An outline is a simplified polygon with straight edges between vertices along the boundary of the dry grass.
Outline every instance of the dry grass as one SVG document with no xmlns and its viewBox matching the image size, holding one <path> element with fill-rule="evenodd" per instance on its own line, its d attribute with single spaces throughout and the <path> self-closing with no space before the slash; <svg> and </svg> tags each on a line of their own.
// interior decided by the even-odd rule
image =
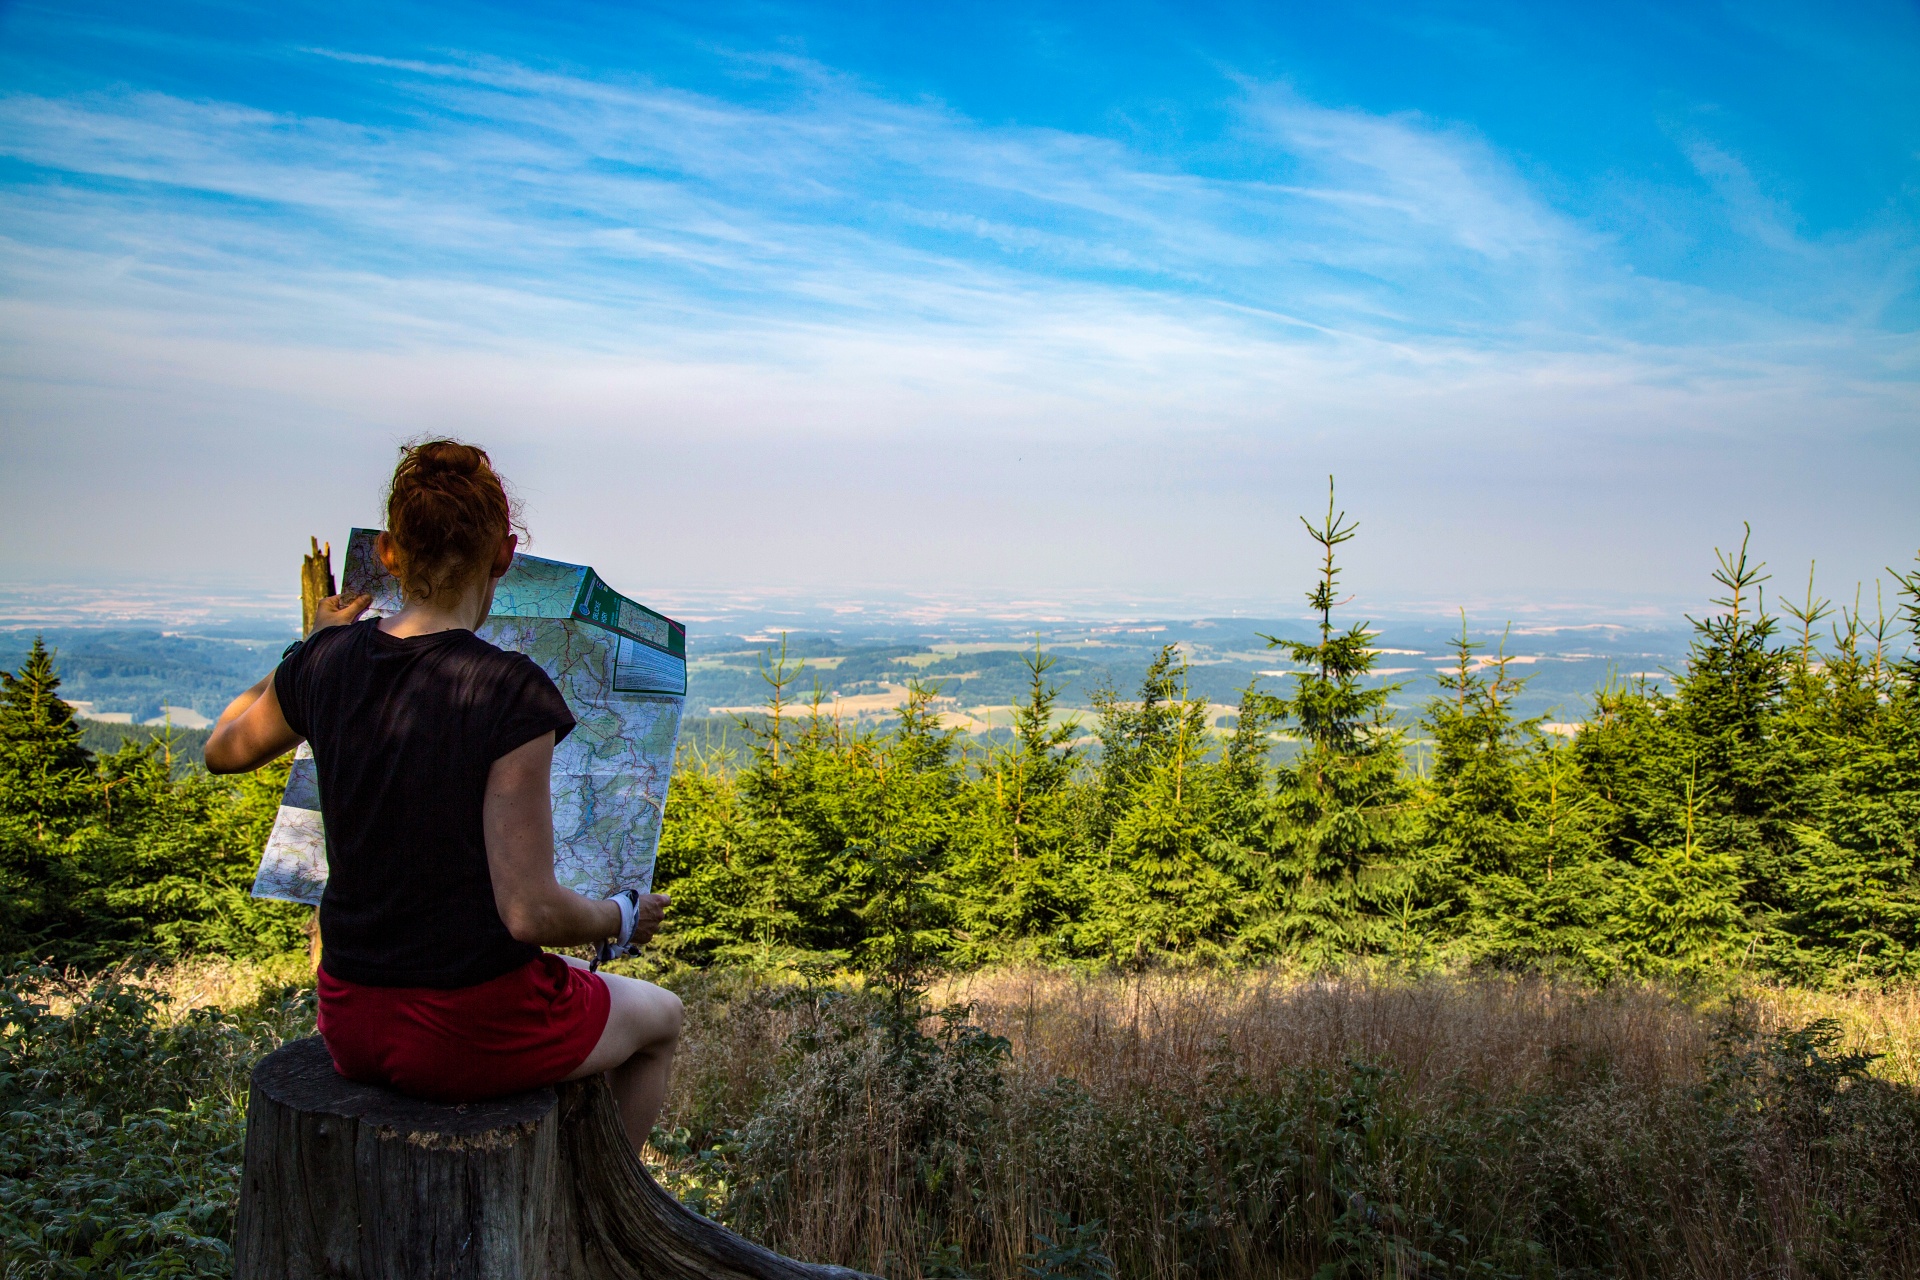
<svg viewBox="0 0 1920 1280">
<path fill-rule="evenodd" d="M 1532 976 L 1406 979 L 1365 975 L 1308 979 L 1271 971 L 1087 976 L 1057 968 L 989 969 L 950 978 L 929 993 L 934 1005 L 967 1004 L 980 1026 L 1011 1041 L 1013 1069 L 1039 1078 L 1071 1077 L 1092 1088 L 1176 1089 L 1187 1087 L 1227 1051 L 1255 1076 L 1305 1066 L 1336 1066 L 1352 1057 L 1392 1061 L 1417 1090 L 1464 1082 L 1485 1089 L 1535 1087 L 1570 1056 L 1603 1057 L 1620 1077 L 1644 1084 L 1697 1080 L 1714 1022 L 1729 996 L 1689 1002 L 1657 986 L 1619 985 L 1606 991 Z M 1843 1028 L 1845 1048 L 1878 1055 L 1873 1074 L 1894 1083 L 1920 1087 L 1920 986 L 1835 992 L 1755 986 L 1732 998 L 1748 1001 L 1764 1034 L 1831 1017 Z M 759 1092 L 783 1042 L 807 1016 L 796 1009 L 716 1026 L 695 1024 L 682 1051 L 681 1086 L 746 1100 Z M 158 993 L 177 1018 L 193 1009 L 249 1006 L 270 989 L 311 984 L 306 957 L 294 954 L 257 961 L 209 956 L 127 972 L 129 983 Z M 744 978 L 704 986 L 738 993 L 754 983 Z M 705 1006 L 711 1013 L 740 1010 L 729 1000 Z"/>
<path fill-rule="evenodd" d="M 1788 988 L 1759 988 L 1747 994 L 1761 1014 L 1761 1025 L 1769 1030 L 1800 1026 L 1819 1018 L 1833 1018 L 1843 1028 L 1845 1045 L 1854 1050 L 1879 1055 L 1873 1071 L 1878 1077 L 1911 1087 L 1920 1087 L 1920 985 L 1887 989 L 1831 993 Z"/>
<path fill-rule="evenodd" d="M 1539 977 L 1350 975 L 1309 979 L 1273 971 L 1090 976 L 1045 969 L 1000 969 L 953 977 L 931 993 L 935 1003 L 969 1006 L 974 1026 L 902 1023 L 855 983 L 805 989 L 735 972 L 678 975 L 690 1016 L 658 1158 L 673 1186 L 699 1206 L 786 1252 L 904 1277 L 1202 1280 L 1280 1277 L 1779 1277 L 1920 1275 L 1920 989 L 1832 994 L 1766 988 L 1694 1001 L 1652 986 L 1591 987 Z M 276 963 L 188 962 L 127 975 L 161 997 L 162 1019 L 182 1025 L 189 1008 L 254 1006 L 275 989 L 309 981 L 301 956 Z M 1826 1017 L 1840 1026 L 1838 1043 L 1781 1042 L 1780 1036 Z M 1845 1048 L 1882 1055 L 1860 1079 L 1840 1055 Z M 79 984 L 48 981 L 56 1005 Z"/>
<path fill-rule="evenodd" d="M 255 1005 L 265 993 L 292 987 L 310 987 L 314 979 L 305 955 L 291 954 L 256 961 L 219 957 L 194 958 L 162 963 L 127 962 L 97 974 L 63 973 L 39 983 L 30 983 L 22 990 L 45 1002 L 51 1015 L 65 1017 L 73 1010 L 75 997 L 104 979 L 116 980 L 127 986 L 159 997 L 159 1007 L 170 1021 L 177 1022 L 196 1009 L 234 1009 Z"/>
<path fill-rule="evenodd" d="M 1099 1276 L 1087 1248 L 1110 1254 L 1117 1277 L 1436 1276 L 1471 1267 L 1483 1275 L 1713 1277 L 1916 1274 L 1920 1256 L 1901 1234 L 1920 1209 L 1920 1109 L 1911 1093 L 1920 1046 L 1920 993 L 1831 994 L 1761 989 L 1694 1002 L 1650 985 L 1599 989 L 1532 976 L 1300 978 L 1274 972 L 1086 976 L 1015 968 L 957 976 L 932 993 L 936 1003 L 961 1003 L 1007 1050 L 997 1058 L 963 1034 L 903 1041 L 858 996 L 796 993 L 703 974 L 681 984 L 692 1016 L 669 1113 L 682 1132 L 668 1156 L 680 1188 L 778 1248 L 897 1275 Z M 1821 1018 L 1836 1019 L 1843 1037 L 1812 1054 L 1778 1050 L 1779 1036 Z M 1871 1088 L 1821 1074 L 1847 1048 L 1880 1054 Z"/>
<path fill-rule="evenodd" d="M 1643 1088 L 1698 1080 L 1716 1026 L 1734 1001 L 1744 1002 L 1761 1034 L 1773 1034 L 1826 1017 L 1841 1023 L 1845 1048 L 1880 1055 L 1874 1074 L 1902 1085 L 1920 1084 L 1920 988 L 1832 993 L 1765 987 L 1691 1000 L 1654 985 L 1618 984 L 1607 989 L 1537 976 L 1350 976 L 1306 979 L 1273 971 L 1086 976 L 1054 969 L 998 969 L 955 977 L 932 992 L 935 1004 L 969 1004 L 979 1025 L 1012 1041 L 1015 1069 L 1049 1079 L 1066 1075 L 1095 1090 L 1189 1090 L 1225 1055 L 1256 1080 L 1304 1067 L 1336 1067 L 1353 1058 L 1392 1063 L 1417 1094 L 1462 1086 L 1494 1092 L 1538 1089 L 1564 1075 L 1567 1062 L 1604 1061 L 1613 1077 Z"/>
<path fill-rule="evenodd" d="M 1302 980 L 1271 973 L 1091 978 L 1043 970 L 993 971 L 952 982 L 936 998 L 972 1005 L 979 1025 L 1011 1041 L 1014 1070 L 1045 1080 L 1068 1076 L 1102 1097 L 1142 1090 L 1172 1096 L 1192 1095 L 1224 1061 L 1261 1085 L 1303 1068 L 1335 1068 L 1352 1059 L 1392 1063 L 1415 1095 L 1426 1096 L 1462 1085 L 1495 1092 L 1537 1089 L 1564 1072 L 1566 1062 L 1603 1058 L 1618 1077 L 1644 1087 L 1696 1077 L 1709 1041 L 1708 1021 L 1690 1005 L 1654 988 L 1626 988 L 1604 993 L 1538 978 L 1393 980 L 1362 977 Z"/>
</svg>

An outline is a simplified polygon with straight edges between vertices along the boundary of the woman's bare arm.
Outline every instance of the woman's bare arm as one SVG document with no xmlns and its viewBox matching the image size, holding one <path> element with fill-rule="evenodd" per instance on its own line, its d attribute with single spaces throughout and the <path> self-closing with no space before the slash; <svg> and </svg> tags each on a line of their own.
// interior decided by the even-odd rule
<svg viewBox="0 0 1920 1280">
<path fill-rule="evenodd" d="M 204 760 L 209 773 L 228 774 L 254 770 L 297 746 L 300 740 L 288 724 L 280 708 L 271 673 L 233 700 L 219 717 L 204 749 Z M 371 596 L 334 596 L 321 601 L 316 613 L 313 631 L 355 621 L 371 603 Z"/>
<path fill-rule="evenodd" d="M 516 940 L 543 946 L 571 946 L 614 938 L 621 925 L 621 910 L 612 902 L 585 897 L 559 885 L 554 874 L 550 777 L 555 739 L 551 731 L 496 759 L 489 772 L 483 808 L 483 831 L 499 917 Z M 665 895 L 643 895 L 632 940 L 643 943 L 656 932 L 668 900 Z"/>
</svg>

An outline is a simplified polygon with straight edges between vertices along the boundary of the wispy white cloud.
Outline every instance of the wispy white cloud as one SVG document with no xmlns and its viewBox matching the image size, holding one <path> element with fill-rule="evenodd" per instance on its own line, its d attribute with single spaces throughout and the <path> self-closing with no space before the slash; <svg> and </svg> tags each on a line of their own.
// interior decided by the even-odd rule
<svg viewBox="0 0 1920 1280">
<path fill-rule="evenodd" d="M 494 341 L 494 321 L 436 301 L 484 285 L 527 300 L 513 323 L 570 324 L 569 339 L 610 343 L 798 324 L 988 326 L 1100 295 L 1117 316 L 1144 310 L 1257 326 L 1260 319 L 1398 349 L 1408 344 L 1560 350 L 1630 340 L 1632 311 L 1671 313 L 1651 300 L 1660 283 L 1631 279 L 1608 259 L 1606 243 L 1545 206 L 1488 146 L 1458 129 L 1317 106 L 1280 87 L 1245 85 L 1246 134 L 1264 149 L 1244 178 L 1186 173 L 1107 140 L 1044 130 L 982 127 L 936 105 L 893 102 L 791 58 L 769 68 L 789 90 L 778 106 L 747 106 L 654 84 L 557 75 L 486 58 L 424 62 L 309 50 L 389 79 L 401 122 L 375 126 L 132 91 L 0 101 L 1 149 L 49 176 L 4 191 L 15 267 L 57 245 L 129 264 L 149 287 L 209 293 L 250 324 L 253 292 L 339 293 L 341 322 L 377 277 L 382 299 L 450 340 Z M 381 341 L 392 314 L 373 309 L 362 340 Z M 1696 318 L 1717 321 L 1725 300 L 1693 299 Z M 1792 326 L 1748 316 L 1783 337 Z"/>
<path fill-rule="evenodd" d="M 267 465 L 281 446 L 334 477 L 332 450 L 377 470 L 395 434 L 458 427 L 523 450 L 525 475 L 603 522 L 630 500 L 613 476 L 770 470 L 822 500 L 830 515 L 753 510 L 684 561 L 690 578 L 751 554 L 757 538 L 897 583 L 925 564 L 981 564 L 1011 581 L 1123 580 L 1129 570 L 1208 589 L 1250 571 L 1230 515 L 1263 509 L 1275 487 L 1364 467 L 1415 552 L 1381 568 L 1407 586 L 1448 580 L 1447 549 L 1419 532 L 1426 488 L 1477 484 L 1475 503 L 1534 502 L 1545 525 L 1577 509 L 1607 528 L 1603 497 L 1631 477 L 1675 510 L 1696 497 L 1704 449 L 1765 437 L 1800 459 L 1815 429 L 1861 436 L 1914 420 L 1914 342 L 1860 310 L 1834 316 L 1629 270 L 1615 241 L 1554 207 L 1496 147 L 1457 123 L 1325 107 L 1280 84 L 1239 84 L 1234 163 L 1202 169 L 1104 137 L 980 123 L 938 103 L 899 101 L 802 59 L 743 57 L 766 91 L 738 101 L 634 77 L 566 75 L 477 55 L 408 60 L 305 49 L 287 57 L 343 69 L 384 104 L 376 124 L 126 88 L 0 97 L 0 152 L 25 167 L 0 188 L 0 339 L 16 422 L 43 424 L 9 493 L 107 457 L 106 436 L 156 435 L 124 449 L 127 475 Z M 1779 211 L 1750 230 L 1763 245 L 1874 289 L 1906 248 L 1809 243 Z M 740 489 L 711 485 L 649 497 L 689 526 Z M 605 465 L 564 473 L 534 445 L 573 441 Z M 1698 151 L 1734 193 L 1755 187 L 1731 153 Z M 867 521 L 947 529 L 874 546 Z M 1585 540 L 1564 561 L 1600 571 L 1606 550 Z M 1181 529 L 1216 538 L 1206 554 L 1177 549 Z M 1538 565 L 1545 551 L 1480 553 Z"/>
</svg>

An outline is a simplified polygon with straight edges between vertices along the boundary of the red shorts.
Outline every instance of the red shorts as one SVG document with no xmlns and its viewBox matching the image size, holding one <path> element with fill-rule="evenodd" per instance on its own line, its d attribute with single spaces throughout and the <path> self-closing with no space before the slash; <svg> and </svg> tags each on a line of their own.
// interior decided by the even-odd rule
<svg viewBox="0 0 1920 1280">
<path fill-rule="evenodd" d="M 338 1072 L 352 1080 L 388 1086 L 408 1095 L 439 1102 L 477 1101 L 559 1082 L 578 1068 L 598 1042 L 609 1017 L 610 998 L 606 984 L 596 975 L 548 953 L 491 981 L 460 989 L 390 988 L 345 982 L 321 970 L 318 976 L 318 1028 Z"/>
</svg>

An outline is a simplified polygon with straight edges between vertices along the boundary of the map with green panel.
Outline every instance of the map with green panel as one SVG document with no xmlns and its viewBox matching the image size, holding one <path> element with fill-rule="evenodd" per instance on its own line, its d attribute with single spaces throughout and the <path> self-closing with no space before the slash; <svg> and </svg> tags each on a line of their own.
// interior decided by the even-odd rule
<svg viewBox="0 0 1920 1280">
<path fill-rule="evenodd" d="M 685 631 L 681 625 L 615 592 L 590 568 L 518 554 L 496 590 L 494 608 L 478 635 L 503 649 L 525 653 L 552 677 L 579 723 L 556 750 L 552 777 L 556 876 L 567 887 L 598 898 L 627 887 L 647 889 L 651 881 L 686 690 Z M 254 896 L 317 904 L 326 883 L 325 839 L 313 758 L 305 744 L 297 750 L 289 783 L 253 887 Z M 356 529 L 349 538 L 342 577 L 342 592 L 372 594 L 371 615 L 389 616 L 403 605 L 399 587 L 373 551 L 377 531 Z"/>
</svg>

